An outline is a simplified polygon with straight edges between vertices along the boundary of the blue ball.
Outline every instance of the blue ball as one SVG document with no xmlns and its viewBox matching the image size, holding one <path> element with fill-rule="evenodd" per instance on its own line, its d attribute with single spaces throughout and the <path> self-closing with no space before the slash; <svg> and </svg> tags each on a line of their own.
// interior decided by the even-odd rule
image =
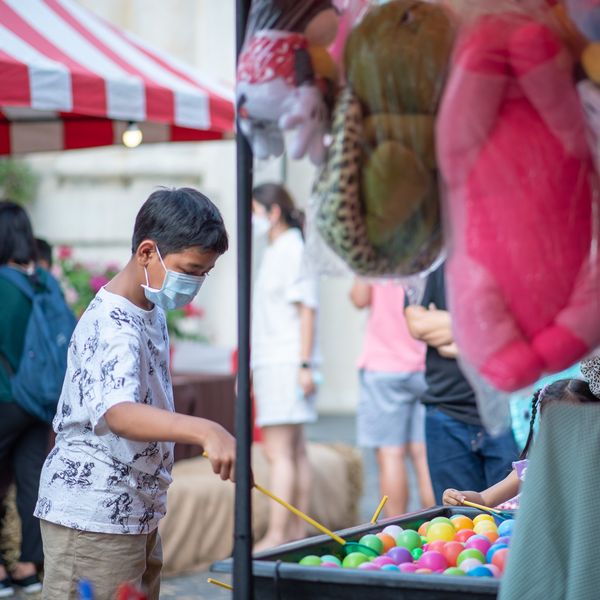
<svg viewBox="0 0 600 600">
<path fill-rule="evenodd" d="M 488 564 L 492 564 L 492 558 L 495 552 L 500 549 L 502 548 L 506 548 L 509 546 L 506 544 L 493 544 L 489 549 L 486 555 L 486 560 Z"/>
<path fill-rule="evenodd" d="M 399 571 L 399 570 L 398 566 L 391 564 L 385 564 L 379 569 L 382 571 Z"/>
<path fill-rule="evenodd" d="M 479 566 L 472 569 L 467 572 L 467 576 L 476 577 L 493 577 L 493 573 L 487 567 L 483 566 Z"/>
<path fill-rule="evenodd" d="M 498 533 L 499 537 L 508 536 L 512 535 L 515 523 L 515 519 L 508 519 L 501 523 L 498 528 Z"/>
</svg>

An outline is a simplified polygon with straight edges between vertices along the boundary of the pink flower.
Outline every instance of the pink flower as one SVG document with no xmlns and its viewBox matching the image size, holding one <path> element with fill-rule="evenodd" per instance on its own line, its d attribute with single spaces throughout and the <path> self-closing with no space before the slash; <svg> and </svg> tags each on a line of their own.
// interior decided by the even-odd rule
<svg viewBox="0 0 600 600">
<path fill-rule="evenodd" d="M 71 247 L 63 245 L 58 248 L 58 255 L 59 259 L 64 260 L 71 258 L 73 254 L 73 251 Z"/>
<path fill-rule="evenodd" d="M 105 285 L 109 282 L 108 278 L 103 275 L 97 275 L 90 278 L 90 286 L 94 293 L 96 293 Z"/>
<path fill-rule="evenodd" d="M 73 305 L 79 300 L 79 296 L 75 289 L 74 289 L 70 287 L 66 287 L 64 291 L 65 293 L 65 298 L 67 302 L 69 305 Z"/>
<path fill-rule="evenodd" d="M 186 317 L 197 317 L 202 318 L 204 315 L 204 311 L 203 309 L 192 304 L 189 304 L 183 307 L 184 313 Z"/>
</svg>

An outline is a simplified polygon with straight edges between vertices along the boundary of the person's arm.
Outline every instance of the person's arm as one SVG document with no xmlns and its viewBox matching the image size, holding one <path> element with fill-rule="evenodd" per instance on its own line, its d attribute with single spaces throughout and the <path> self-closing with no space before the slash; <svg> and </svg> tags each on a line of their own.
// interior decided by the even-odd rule
<svg viewBox="0 0 600 600">
<path fill-rule="evenodd" d="M 143 404 L 128 402 L 122 402 L 111 407 L 103 416 L 111 432 L 121 437 L 134 441 L 167 441 L 201 446 L 207 454 L 214 471 L 224 480 L 229 479 L 235 482 L 235 440 L 225 429 L 215 422 L 200 418 L 171 412 Z"/>
<path fill-rule="evenodd" d="M 316 388 L 314 381 L 311 362 L 315 336 L 316 310 L 302 303 L 299 304 L 300 320 L 300 336 L 301 350 L 300 361 L 301 365 L 299 373 L 299 383 L 303 390 L 305 396 L 309 396 L 315 392 Z"/>
<path fill-rule="evenodd" d="M 448 489 L 444 491 L 442 500 L 443 504 L 459 506 L 465 500 L 483 505 L 492 508 L 500 504 L 509 500 L 518 494 L 520 486 L 520 481 L 515 468 L 507 477 L 489 488 L 481 492 L 467 491 L 460 491 L 453 489 Z"/>
<path fill-rule="evenodd" d="M 350 299 L 354 306 L 359 309 L 363 309 L 371 305 L 372 297 L 372 289 L 371 285 L 357 278 L 354 282 L 350 292 Z"/>
<path fill-rule="evenodd" d="M 434 305 L 430 305 L 428 309 L 418 305 L 410 305 L 405 308 L 405 314 L 409 331 L 414 338 L 423 341 L 429 345 L 438 348 L 443 346 L 447 346 L 453 343 L 450 315 L 448 311 L 436 309 Z"/>
</svg>

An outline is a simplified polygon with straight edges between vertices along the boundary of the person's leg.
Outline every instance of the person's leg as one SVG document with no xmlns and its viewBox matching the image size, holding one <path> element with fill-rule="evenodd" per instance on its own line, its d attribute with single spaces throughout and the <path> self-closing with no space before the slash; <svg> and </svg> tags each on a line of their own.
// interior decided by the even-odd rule
<svg viewBox="0 0 600 600">
<path fill-rule="evenodd" d="M 293 504 L 300 510 L 306 514 L 310 513 L 310 505 L 312 486 L 312 469 L 309 461 L 303 425 L 296 425 L 294 439 L 294 454 L 296 465 L 296 476 L 294 500 Z M 306 525 L 304 521 L 299 518 L 294 516 L 291 520 L 290 535 L 292 539 L 300 539 L 306 537 Z"/>
<path fill-rule="evenodd" d="M 448 488 L 479 491 L 485 489 L 486 483 L 483 460 L 476 451 L 478 437 L 477 428 L 470 426 L 447 415 L 434 406 L 428 405 L 426 412 L 426 447 L 429 469 L 436 502 L 441 505 L 444 490 Z"/>
<path fill-rule="evenodd" d="M 288 502 L 293 502 L 297 476 L 295 450 L 296 425 L 276 425 L 262 427 L 263 449 L 270 467 L 270 489 L 274 494 Z M 268 526 L 265 536 L 255 546 L 253 551 L 257 552 L 280 544 L 289 540 L 290 513 L 282 506 L 276 503 L 271 503 Z"/>
<path fill-rule="evenodd" d="M 518 459 L 518 450 L 511 428 L 508 431 L 496 437 L 492 437 L 486 432 L 483 433 L 481 448 L 481 452 L 484 458 L 484 463 L 486 482 L 486 487 L 490 487 L 507 476 L 512 471 L 512 462 Z"/>
<path fill-rule="evenodd" d="M 18 582 L 28 580 L 34 585 L 33 581 L 28 579 L 36 574 L 38 568 L 43 562 L 43 553 L 39 522 L 33 515 L 38 496 L 40 473 L 48 452 L 50 426 L 32 417 L 29 427 L 22 433 L 14 448 L 12 464 L 16 482 L 17 492 L 17 507 L 21 521 L 22 537 L 20 557 L 12 572 L 13 579 Z"/>
<path fill-rule="evenodd" d="M 381 496 L 388 495 L 388 500 L 384 508 L 384 512 L 387 517 L 397 516 L 406 513 L 408 498 L 408 486 L 406 464 L 405 465 L 406 450 L 406 446 L 387 446 L 378 448 L 376 454 L 378 463 L 379 471 L 380 492 Z"/>
</svg>

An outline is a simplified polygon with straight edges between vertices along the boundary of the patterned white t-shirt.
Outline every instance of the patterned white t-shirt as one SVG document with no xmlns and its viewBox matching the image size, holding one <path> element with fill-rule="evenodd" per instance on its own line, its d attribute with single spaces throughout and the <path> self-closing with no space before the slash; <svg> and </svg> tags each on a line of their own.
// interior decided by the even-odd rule
<svg viewBox="0 0 600 600">
<path fill-rule="evenodd" d="M 121 402 L 137 402 L 172 411 L 174 407 L 169 366 L 169 343 L 164 312 L 156 305 L 150 312 L 139 308 L 123 297 L 101 289 L 78 323 L 69 346 L 67 371 L 53 427 L 57 434 L 55 446 L 46 459 L 42 472 L 35 516 L 54 523 L 80 530 L 105 533 L 134 534 L 147 533 L 155 529 L 166 511 L 166 491 L 172 480 L 173 444 L 169 442 L 136 442 L 119 437 L 109 430 L 104 417 L 108 409 Z"/>
</svg>

